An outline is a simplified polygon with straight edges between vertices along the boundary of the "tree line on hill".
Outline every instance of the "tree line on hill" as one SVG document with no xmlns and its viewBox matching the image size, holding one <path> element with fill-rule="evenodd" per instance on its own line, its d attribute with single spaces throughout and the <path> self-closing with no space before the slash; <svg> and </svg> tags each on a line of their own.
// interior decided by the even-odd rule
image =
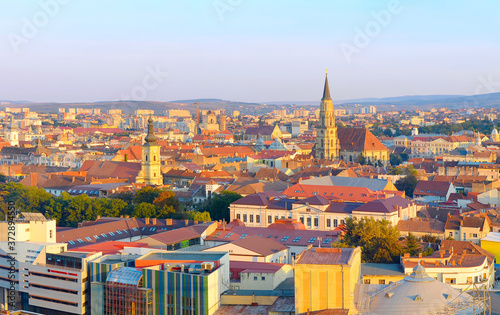
<svg viewBox="0 0 500 315">
<path fill-rule="evenodd" d="M 209 199 L 204 203 L 197 206 L 195 210 L 187 210 L 185 204 L 181 203 L 172 191 L 151 187 L 146 187 L 133 192 L 129 191 L 117 193 L 107 198 L 91 198 L 85 194 L 73 196 L 63 191 L 60 196 L 54 196 L 48 193 L 43 188 L 25 186 L 21 184 L 12 182 L 0 184 L 0 207 L 2 211 L 0 215 L 0 220 L 5 220 L 8 202 L 13 202 L 17 212 L 38 212 L 43 214 L 48 218 L 55 219 L 58 226 L 69 227 L 76 227 L 79 222 L 96 220 L 98 216 L 105 217 L 112 217 L 127 216 L 139 218 L 158 218 L 187 219 L 199 221 L 223 220 L 229 220 L 229 204 L 242 196 L 238 194 L 225 191 Z"/>
</svg>

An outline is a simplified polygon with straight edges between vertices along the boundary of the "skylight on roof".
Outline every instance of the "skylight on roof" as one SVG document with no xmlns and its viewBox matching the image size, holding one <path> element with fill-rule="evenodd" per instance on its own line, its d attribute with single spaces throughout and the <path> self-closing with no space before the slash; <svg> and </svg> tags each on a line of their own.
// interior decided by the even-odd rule
<svg viewBox="0 0 500 315">
<path fill-rule="evenodd" d="M 86 240 L 91 241 L 93 240 L 91 238 L 87 236 L 88 237 L 85 237 Z"/>
<path fill-rule="evenodd" d="M 288 236 L 284 236 L 281 240 L 281 242 L 283 242 L 287 241 L 290 237 Z"/>
<path fill-rule="evenodd" d="M 70 243 L 68 244 L 75 245 L 75 242 L 71 240 L 67 242 Z"/>
<path fill-rule="evenodd" d="M 112 232 L 107 233 L 111 236 L 115 236 L 116 235 Z"/>
<path fill-rule="evenodd" d="M 248 234 L 243 234 L 238 238 L 240 239 L 244 239 Z"/>
<path fill-rule="evenodd" d="M 79 238 L 76 240 L 80 243 L 83 243 L 83 240 Z"/>
<path fill-rule="evenodd" d="M 229 238 L 234 234 L 232 233 L 228 233 L 223 237 L 225 238 Z"/>
<path fill-rule="evenodd" d="M 332 240 L 330 238 L 326 238 L 323 242 L 323 244 L 327 244 Z"/>
<path fill-rule="evenodd" d="M 308 242 L 309 243 L 314 243 L 314 242 L 316 239 L 316 237 L 311 238 Z"/>
<path fill-rule="evenodd" d="M 298 236 L 300 237 L 294 237 L 296 238 L 292 241 L 295 242 L 299 242 L 300 241 L 302 237 Z"/>
</svg>

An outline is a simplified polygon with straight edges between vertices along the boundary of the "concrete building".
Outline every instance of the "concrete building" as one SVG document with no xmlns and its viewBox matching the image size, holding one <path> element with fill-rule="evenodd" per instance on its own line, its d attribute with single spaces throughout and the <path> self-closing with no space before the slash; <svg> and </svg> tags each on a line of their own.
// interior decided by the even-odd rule
<svg viewBox="0 0 500 315">
<path fill-rule="evenodd" d="M 361 256 L 361 247 L 355 248 L 311 248 L 300 255 L 295 264 L 295 310 L 296 314 L 327 309 L 346 309 L 354 311 L 354 290 L 356 285 L 360 280 Z"/>
<path fill-rule="evenodd" d="M 56 220 L 48 220 L 40 213 L 32 213 L 22 212 L 19 217 L 10 222 L 13 222 L 14 230 L 9 229 L 9 222 L 5 221 L 0 222 L 0 241 L 28 242 L 29 241 L 52 243 L 56 243 Z M 7 233 L 10 231 L 14 232 L 14 235 Z"/>
<path fill-rule="evenodd" d="M 16 307 L 31 311 L 57 315 L 70 314 L 90 314 L 90 306 L 89 285 L 87 281 L 87 266 L 88 262 L 100 256 L 102 253 L 66 252 L 66 243 L 16 242 L 15 255 L 11 257 L 13 250 L 9 242 L 0 242 L 0 288 L 3 305 L 9 302 L 10 290 L 14 289 L 16 293 Z M 14 261 L 15 273 L 9 273 L 11 262 Z"/>
<path fill-rule="evenodd" d="M 92 314 L 214 314 L 220 306 L 220 295 L 229 288 L 229 254 L 225 252 L 172 252 L 152 250 L 137 257 L 136 254 L 140 253 L 145 249 L 133 249 L 126 255 L 120 255 L 105 256 L 100 260 L 96 260 L 93 264 L 91 277 L 92 289 Z"/>
</svg>

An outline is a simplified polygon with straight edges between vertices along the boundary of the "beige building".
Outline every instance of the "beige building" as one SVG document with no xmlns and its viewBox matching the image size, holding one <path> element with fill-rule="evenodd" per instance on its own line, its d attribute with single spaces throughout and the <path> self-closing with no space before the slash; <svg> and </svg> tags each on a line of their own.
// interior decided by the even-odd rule
<svg viewBox="0 0 500 315">
<path fill-rule="evenodd" d="M 485 237 L 491 230 L 489 218 L 485 217 L 479 217 L 461 216 L 449 215 L 446 222 L 445 229 L 445 237 L 450 237 L 457 241 L 470 241 L 475 244 L 479 245 L 481 239 Z"/>
<path fill-rule="evenodd" d="M 361 247 L 355 248 L 312 248 L 302 253 L 296 261 L 295 266 L 295 310 L 296 314 L 327 309 L 340 309 L 349 310 L 349 313 L 354 313 L 354 295 L 355 287 L 360 281 L 361 255 Z"/>
<path fill-rule="evenodd" d="M 136 183 L 143 183 L 147 185 L 163 185 L 163 176 L 161 172 L 160 146 L 157 143 L 157 138 L 154 134 L 153 129 L 153 120 L 149 117 L 148 124 L 148 133 L 145 138 L 145 142 L 143 146 L 142 155 L 142 165 L 141 170 L 139 174 L 136 179 Z"/>
<path fill-rule="evenodd" d="M 10 222 L 4 221 L 0 222 L 0 241 L 26 242 L 31 241 L 51 243 L 56 243 L 56 220 L 48 220 L 40 213 L 32 213 L 22 212 L 19 217 Z M 9 225 L 14 226 L 14 230 L 9 229 Z M 9 234 L 9 231 L 15 232 Z"/>
<path fill-rule="evenodd" d="M 412 270 L 418 264 L 424 266 L 429 276 L 441 282 L 450 284 L 453 287 L 460 290 L 469 290 L 473 289 L 473 284 L 479 288 L 490 289 L 493 285 L 495 278 L 494 255 L 471 242 L 443 240 L 440 245 L 440 250 L 435 252 L 429 256 L 423 256 L 421 254 L 417 257 L 406 254 L 401 258 L 401 264 L 406 274 L 410 274 Z"/>
</svg>

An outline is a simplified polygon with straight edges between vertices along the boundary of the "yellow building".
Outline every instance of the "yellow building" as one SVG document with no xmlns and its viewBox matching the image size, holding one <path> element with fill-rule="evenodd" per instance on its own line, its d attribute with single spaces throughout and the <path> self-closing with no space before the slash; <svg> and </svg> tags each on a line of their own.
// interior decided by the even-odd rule
<svg viewBox="0 0 500 315">
<path fill-rule="evenodd" d="M 354 293 L 355 285 L 360 282 L 361 252 L 361 247 L 355 248 L 311 248 L 303 252 L 296 261 L 295 266 L 295 310 L 296 314 L 326 309 L 348 309 L 350 314 L 354 312 Z"/>
<path fill-rule="evenodd" d="M 142 167 L 140 172 L 136 180 L 136 183 L 144 183 L 148 185 L 163 185 L 163 177 L 161 173 L 160 147 L 157 143 L 157 138 L 154 134 L 153 129 L 153 120 L 149 117 L 148 124 L 148 133 L 145 139 L 145 144 L 143 145 L 142 156 Z"/>
<path fill-rule="evenodd" d="M 495 255 L 495 259 L 497 263 L 500 262 L 500 233 L 490 232 L 488 235 L 480 240 L 480 247 L 485 250 L 486 250 Z"/>
</svg>

